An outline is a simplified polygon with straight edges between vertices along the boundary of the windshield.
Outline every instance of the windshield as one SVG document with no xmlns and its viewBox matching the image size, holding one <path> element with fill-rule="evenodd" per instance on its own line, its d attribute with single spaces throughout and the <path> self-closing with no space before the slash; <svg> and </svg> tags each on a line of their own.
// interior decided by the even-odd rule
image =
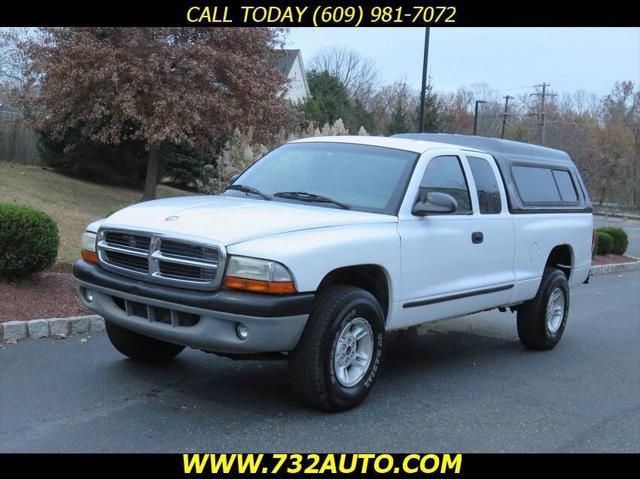
<svg viewBox="0 0 640 479">
<path fill-rule="evenodd" d="M 308 142 L 286 144 L 270 152 L 248 169 L 234 181 L 234 185 L 241 185 L 253 188 L 277 201 L 305 201 L 305 203 L 323 207 L 340 207 L 338 203 L 355 210 L 392 214 L 397 214 L 401 199 L 417 156 L 416 153 L 388 148 L 354 144 L 338 143 Z M 324 197 L 325 201 L 320 201 L 312 196 L 303 196 L 299 193 L 304 193 Z M 236 190 L 228 190 L 227 194 L 243 194 Z M 277 193 L 290 193 L 281 196 Z"/>
</svg>

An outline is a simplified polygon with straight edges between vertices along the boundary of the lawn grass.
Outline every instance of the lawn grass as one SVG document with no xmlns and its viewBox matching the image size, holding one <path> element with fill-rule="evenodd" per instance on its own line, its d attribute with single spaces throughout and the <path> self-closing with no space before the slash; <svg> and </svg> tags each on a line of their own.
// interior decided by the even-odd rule
<svg viewBox="0 0 640 479">
<path fill-rule="evenodd" d="M 29 205 L 50 215 L 57 223 L 60 235 L 60 246 L 58 254 L 59 268 L 71 264 L 79 255 L 79 238 L 85 227 L 89 222 L 103 217 L 114 208 L 122 207 L 140 200 L 142 192 L 128 188 L 97 184 L 68 177 L 40 167 L 29 166 L 5 162 L 0 162 L 0 203 L 5 203 Z M 191 193 L 165 186 L 158 186 L 158 197 L 183 196 Z"/>
</svg>

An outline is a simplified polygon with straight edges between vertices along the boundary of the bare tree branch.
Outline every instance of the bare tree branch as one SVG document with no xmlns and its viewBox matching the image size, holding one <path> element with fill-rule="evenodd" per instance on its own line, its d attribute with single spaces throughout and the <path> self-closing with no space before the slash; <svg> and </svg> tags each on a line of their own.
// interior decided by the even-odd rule
<svg viewBox="0 0 640 479">
<path fill-rule="evenodd" d="M 364 105 L 368 105 L 379 82 L 379 74 L 375 62 L 371 59 L 363 56 L 357 52 L 346 47 L 335 47 L 333 48 L 326 48 L 322 50 L 312 58 L 310 65 L 312 69 L 320 71 L 327 71 L 340 79 L 343 84 L 347 87 L 352 98 Z"/>
</svg>

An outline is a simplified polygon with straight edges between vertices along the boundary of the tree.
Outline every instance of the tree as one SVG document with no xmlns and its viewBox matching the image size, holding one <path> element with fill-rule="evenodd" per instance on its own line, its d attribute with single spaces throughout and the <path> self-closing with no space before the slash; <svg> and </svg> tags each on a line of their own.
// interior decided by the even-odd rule
<svg viewBox="0 0 640 479">
<path fill-rule="evenodd" d="M 326 71 L 319 71 L 311 70 L 307 76 L 311 96 L 300 106 L 306 120 L 320 126 L 333 123 L 341 118 L 348 130 L 356 132 L 362 126 L 369 130 L 373 127 L 373 116 L 360 103 L 351 99 L 346 87 L 339 78 Z"/>
<path fill-rule="evenodd" d="M 391 107 L 387 129 L 388 134 L 391 135 L 398 133 L 405 133 L 411 131 L 415 131 L 415 127 L 411 123 L 409 115 L 409 94 L 407 85 L 403 83 L 401 87 L 397 91 Z"/>
<path fill-rule="evenodd" d="M 69 131 L 78 132 L 82 139 L 116 146 L 126 142 L 141 142 L 147 154 L 146 178 L 143 199 L 154 199 L 162 151 L 175 146 L 214 156 L 216 147 L 239 126 L 252 129 L 256 141 L 265 142 L 296 120 L 292 108 L 283 98 L 286 80 L 275 68 L 274 48 L 280 45 L 280 30 L 263 28 L 200 28 L 188 27 L 138 28 L 73 28 L 41 28 L 39 38 L 20 41 L 18 45 L 26 58 L 24 84 L 20 92 L 21 102 L 29 112 L 35 129 L 55 140 L 64 141 L 68 150 L 74 147 Z"/>
<path fill-rule="evenodd" d="M 324 48 L 312 58 L 310 65 L 313 70 L 320 71 L 326 71 L 333 76 L 338 78 L 347 89 L 351 98 L 356 101 L 359 101 L 362 105 L 367 106 L 371 98 L 378 83 L 378 72 L 376 67 L 374 61 L 369 58 L 364 57 L 357 52 L 345 47 Z"/>
<path fill-rule="evenodd" d="M 440 121 L 439 130 L 444 133 L 472 134 L 473 125 L 473 111 L 474 101 L 473 94 L 469 89 L 461 88 L 454 93 L 450 93 L 445 95 L 440 95 L 439 101 L 440 113 Z"/>
<path fill-rule="evenodd" d="M 307 74 L 307 79 L 311 95 L 302 105 L 302 109 L 306 120 L 315 122 L 321 125 L 334 122 L 337 118 L 343 118 L 348 115 L 351 107 L 350 101 L 346 87 L 340 82 L 339 78 L 331 74 L 327 71 L 318 71 L 312 70 Z"/>
<path fill-rule="evenodd" d="M 440 126 L 441 122 L 440 117 L 440 108 L 438 98 L 433 90 L 432 83 L 427 83 L 425 91 L 424 123 L 424 132 L 436 132 L 440 131 Z M 419 117 L 419 104 L 418 107 L 418 112 L 417 116 Z"/>
<path fill-rule="evenodd" d="M 15 46 L 18 40 L 25 37 L 25 33 L 17 29 L 8 29 L 0 32 L 0 85 L 8 86 L 11 85 L 18 85 L 22 83 L 24 79 L 22 75 L 21 67 L 23 59 L 20 50 Z"/>
</svg>

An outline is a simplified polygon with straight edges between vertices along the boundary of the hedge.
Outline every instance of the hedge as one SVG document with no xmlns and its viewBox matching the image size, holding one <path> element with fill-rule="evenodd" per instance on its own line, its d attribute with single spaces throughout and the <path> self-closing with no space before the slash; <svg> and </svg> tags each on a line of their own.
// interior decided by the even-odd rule
<svg viewBox="0 0 640 479">
<path fill-rule="evenodd" d="M 59 242 L 58 230 L 55 221 L 44 213 L 27 206 L 7 204 L 0 204 L 0 278 L 10 280 L 27 278 L 48 268 L 54 264 L 57 257 Z"/>
<path fill-rule="evenodd" d="M 623 228 L 617 227 L 601 227 L 603 228 L 598 228 L 597 232 L 601 232 L 611 236 L 613 240 L 612 248 L 611 249 L 611 253 L 619 255 L 623 255 L 625 253 L 628 246 L 628 236 L 626 232 Z"/>
<path fill-rule="evenodd" d="M 611 253 L 613 245 L 613 237 L 607 233 L 596 230 L 596 254 L 601 255 L 605 255 Z"/>
</svg>

